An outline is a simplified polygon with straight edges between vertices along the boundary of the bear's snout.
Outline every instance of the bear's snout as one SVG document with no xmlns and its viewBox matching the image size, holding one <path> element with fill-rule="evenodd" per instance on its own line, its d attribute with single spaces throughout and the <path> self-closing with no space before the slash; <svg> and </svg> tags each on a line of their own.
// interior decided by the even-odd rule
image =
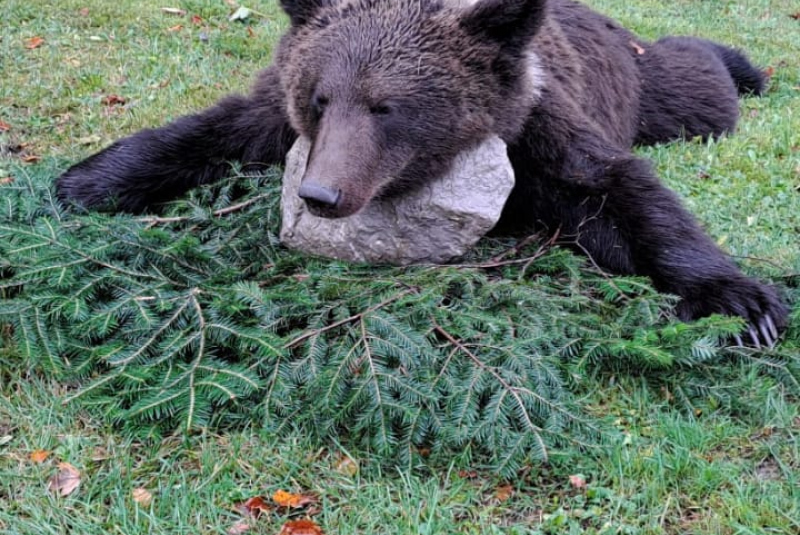
<svg viewBox="0 0 800 535">
<path fill-rule="evenodd" d="M 331 219 L 347 217 L 360 210 L 364 203 L 352 195 L 348 195 L 343 189 L 334 186 L 324 185 L 322 180 L 316 180 L 309 178 L 302 181 L 297 194 L 304 202 L 309 212 L 314 216 Z"/>
<path fill-rule="evenodd" d="M 310 208 L 318 208 L 323 210 L 336 208 L 340 202 L 342 197 L 341 190 L 328 187 L 309 181 L 305 181 L 301 186 L 298 192 L 299 197 L 303 199 Z"/>
</svg>

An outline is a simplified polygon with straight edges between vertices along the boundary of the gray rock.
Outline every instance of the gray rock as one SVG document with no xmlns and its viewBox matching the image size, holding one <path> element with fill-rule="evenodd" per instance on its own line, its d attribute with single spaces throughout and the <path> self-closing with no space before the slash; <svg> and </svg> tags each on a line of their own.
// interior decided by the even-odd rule
<svg viewBox="0 0 800 535">
<path fill-rule="evenodd" d="M 308 139 L 299 139 L 287 155 L 282 194 L 282 225 L 280 239 L 287 247 L 315 255 L 359 262 L 405 265 L 416 263 L 445 263 L 463 255 L 496 224 L 514 185 L 514 175 L 504 142 L 495 136 L 473 150 L 461 154 L 454 163 L 450 173 L 405 196 L 374 200 L 358 213 L 347 218 L 335 219 L 320 218 L 310 214 L 297 194 L 306 167 L 310 146 Z"/>
</svg>

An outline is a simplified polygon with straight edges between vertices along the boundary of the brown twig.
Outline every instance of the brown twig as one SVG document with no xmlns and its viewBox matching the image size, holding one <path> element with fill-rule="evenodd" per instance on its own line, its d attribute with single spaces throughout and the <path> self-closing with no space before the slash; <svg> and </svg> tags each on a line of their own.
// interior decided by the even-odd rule
<svg viewBox="0 0 800 535">
<path fill-rule="evenodd" d="M 538 234 L 532 235 L 524 239 L 518 244 L 504 252 L 483 263 L 473 264 L 465 264 L 445 265 L 441 267 L 453 267 L 461 269 L 490 269 L 520 264 L 525 264 L 525 270 L 534 262 L 543 256 L 556 242 L 561 233 L 558 230 L 547 242 L 540 246 L 532 256 L 517 259 L 507 260 L 502 260 L 512 254 L 516 254 L 526 245 L 538 238 Z"/>
<path fill-rule="evenodd" d="M 217 210 L 211 214 L 215 217 L 221 217 L 243 209 L 271 195 L 272 194 L 262 194 L 241 203 Z M 183 216 L 184 217 L 147 217 L 139 218 L 135 221 L 142 223 L 145 223 L 151 226 L 159 224 L 165 224 L 182 222 L 190 220 L 192 218 Z"/>
</svg>

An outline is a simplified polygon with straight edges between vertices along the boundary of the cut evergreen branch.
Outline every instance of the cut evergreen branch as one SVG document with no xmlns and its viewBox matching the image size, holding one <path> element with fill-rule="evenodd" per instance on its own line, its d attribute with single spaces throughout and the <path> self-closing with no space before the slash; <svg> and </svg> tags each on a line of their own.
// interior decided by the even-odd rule
<svg viewBox="0 0 800 535">
<path fill-rule="evenodd" d="M 793 392 L 800 392 L 797 354 L 791 343 L 767 355 L 722 349 L 721 342 L 742 329 L 740 319 L 710 318 L 688 325 L 671 320 L 672 298 L 658 294 L 641 278 L 608 277 L 563 249 L 551 247 L 557 238 L 536 237 L 516 243 L 488 240 L 461 265 L 401 268 L 364 266 L 308 257 L 283 249 L 278 242 L 280 176 L 277 170 L 262 176 L 242 176 L 194 192 L 189 198 L 166 207 L 163 215 L 140 217 L 64 211 L 52 198 L 49 176 L 21 175 L 26 178 L 3 186 L 0 219 L 1 321 L 10 325 L 20 358 L 42 372 L 78 385 L 65 400 L 85 404 L 135 434 L 239 425 L 255 420 L 276 431 L 298 428 L 322 442 L 338 439 L 408 466 L 421 451 L 444 455 L 463 451 L 506 476 L 566 445 L 588 447 L 614 441 L 615 434 L 601 416 L 587 414 L 580 404 L 581 378 L 588 373 L 638 373 L 691 408 L 693 399 L 717 399 L 721 403 L 735 404 L 735 387 L 725 387 L 726 368 L 758 370 Z"/>
</svg>

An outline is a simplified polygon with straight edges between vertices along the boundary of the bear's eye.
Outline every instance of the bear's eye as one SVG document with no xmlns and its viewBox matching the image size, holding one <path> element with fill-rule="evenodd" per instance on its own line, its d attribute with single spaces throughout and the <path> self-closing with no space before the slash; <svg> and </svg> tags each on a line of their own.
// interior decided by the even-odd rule
<svg viewBox="0 0 800 535">
<path fill-rule="evenodd" d="M 370 106 L 369 110 L 372 115 L 381 116 L 388 116 L 394 113 L 395 109 L 392 103 L 384 101 L 380 103 Z"/>
<path fill-rule="evenodd" d="M 329 98 L 319 94 L 315 94 L 312 98 L 311 105 L 312 112 L 315 118 L 315 119 L 319 119 L 322 115 L 325 109 L 329 103 Z"/>
</svg>

